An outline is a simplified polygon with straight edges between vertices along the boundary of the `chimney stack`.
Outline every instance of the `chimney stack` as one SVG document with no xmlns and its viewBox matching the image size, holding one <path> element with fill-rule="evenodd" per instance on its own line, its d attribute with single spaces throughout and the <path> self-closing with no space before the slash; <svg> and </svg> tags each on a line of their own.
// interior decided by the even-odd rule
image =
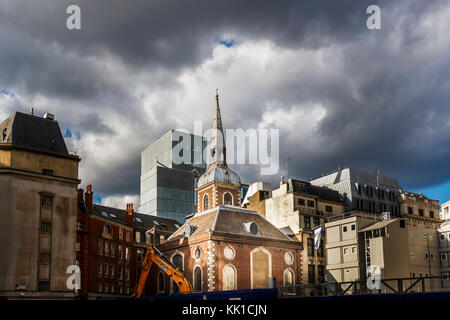
<svg viewBox="0 0 450 320">
<path fill-rule="evenodd" d="M 80 188 L 78 190 L 78 202 L 82 202 L 84 200 L 83 195 L 84 190 Z"/>
<path fill-rule="evenodd" d="M 133 203 L 128 203 L 127 206 L 126 213 L 127 211 L 126 217 L 126 221 L 129 226 L 133 228 L 134 226 L 134 216 Z"/>
<path fill-rule="evenodd" d="M 93 210 L 93 198 L 92 185 L 88 185 L 87 187 L 87 191 L 85 193 L 85 202 L 90 214 Z"/>
</svg>

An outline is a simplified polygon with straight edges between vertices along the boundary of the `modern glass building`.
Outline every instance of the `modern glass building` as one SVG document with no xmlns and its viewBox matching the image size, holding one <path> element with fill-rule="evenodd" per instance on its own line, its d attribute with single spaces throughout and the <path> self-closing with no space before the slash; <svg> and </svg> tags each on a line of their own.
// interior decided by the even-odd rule
<svg viewBox="0 0 450 320">
<path fill-rule="evenodd" d="M 203 155 L 207 142 L 205 138 L 188 133 L 176 130 L 170 130 L 141 153 L 141 188 L 139 212 L 152 215 L 174 219 L 184 223 L 185 216 L 193 212 L 196 206 L 197 198 L 195 190 L 196 184 L 199 176 L 205 172 L 206 165 Z"/>
</svg>

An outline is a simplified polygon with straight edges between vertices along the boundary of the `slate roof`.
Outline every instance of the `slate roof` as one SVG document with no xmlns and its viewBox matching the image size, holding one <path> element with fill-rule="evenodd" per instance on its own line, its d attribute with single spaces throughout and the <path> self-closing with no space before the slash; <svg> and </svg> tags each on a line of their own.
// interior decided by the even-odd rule
<svg viewBox="0 0 450 320">
<path fill-rule="evenodd" d="M 191 236 L 196 236 L 210 232 L 210 231 L 223 234 L 243 236 L 254 238 L 262 238 L 281 241 L 294 241 L 269 222 L 255 211 L 229 205 L 220 205 L 209 210 L 198 213 L 190 219 L 170 237 L 167 240 L 167 242 L 178 239 L 184 238 L 184 230 L 187 225 L 197 227 Z M 255 222 L 259 228 L 259 236 L 253 236 L 246 232 L 243 225 L 244 223 Z"/>
<path fill-rule="evenodd" d="M 143 214 L 134 212 L 134 228 L 142 231 L 146 231 L 154 226 L 157 231 L 166 231 L 172 233 L 176 231 L 181 225 L 177 220 L 170 219 L 166 218 Z M 119 209 L 111 207 L 104 206 L 96 204 L 93 204 L 93 214 L 100 217 L 122 224 L 126 225 L 126 210 Z"/>
<path fill-rule="evenodd" d="M 59 125 L 57 121 L 43 118 L 38 116 L 19 112 L 16 112 L 0 124 L 0 144 L 6 143 L 18 145 L 37 149 L 47 151 L 65 154 L 69 154 L 63 137 Z"/>
</svg>

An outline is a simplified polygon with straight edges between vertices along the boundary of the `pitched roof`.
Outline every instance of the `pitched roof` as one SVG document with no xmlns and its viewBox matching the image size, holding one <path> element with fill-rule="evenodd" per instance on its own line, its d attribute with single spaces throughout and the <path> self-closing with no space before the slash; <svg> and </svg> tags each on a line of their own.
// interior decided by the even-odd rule
<svg viewBox="0 0 450 320">
<path fill-rule="evenodd" d="M 178 229 L 181 224 L 176 220 L 160 217 L 138 213 L 134 211 L 134 228 L 136 229 L 147 230 L 153 227 L 160 231 L 165 231 L 173 233 Z M 93 204 L 93 214 L 100 217 L 122 224 L 126 225 L 126 210 L 110 207 L 104 206 L 97 204 Z"/>
<path fill-rule="evenodd" d="M 16 112 L 0 124 L 0 144 L 5 143 L 18 145 L 56 153 L 69 154 L 58 123 L 57 121 L 19 112 Z"/>
<path fill-rule="evenodd" d="M 190 235 L 195 236 L 207 233 L 211 231 L 214 233 L 243 236 L 254 238 L 262 238 L 274 240 L 289 241 L 294 241 L 286 235 L 255 211 L 228 205 L 220 205 L 209 210 L 198 213 L 190 219 L 170 237 L 166 240 L 169 241 L 179 239 L 184 237 L 185 226 L 190 225 L 197 229 Z M 257 236 L 252 235 L 245 230 L 244 224 L 254 222 L 258 225 L 259 235 Z"/>
<path fill-rule="evenodd" d="M 289 184 L 289 191 L 296 193 L 301 193 L 318 197 L 319 199 L 334 202 L 339 202 L 343 203 L 342 196 L 337 191 L 324 187 L 312 185 L 311 183 L 304 181 L 292 179 L 289 179 L 288 186 Z"/>
</svg>

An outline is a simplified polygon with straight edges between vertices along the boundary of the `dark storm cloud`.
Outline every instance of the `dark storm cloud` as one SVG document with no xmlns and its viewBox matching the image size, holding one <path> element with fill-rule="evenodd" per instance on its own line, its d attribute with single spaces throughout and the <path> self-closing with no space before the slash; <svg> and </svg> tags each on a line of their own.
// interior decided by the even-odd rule
<svg viewBox="0 0 450 320">
<path fill-rule="evenodd" d="M 281 142 L 280 151 L 282 167 L 276 177 L 259 177 L 255 167 L 238 168 L 246 182 L 262 179 L 277 183 L 284 167 L 284 160 L 290 157 L 289 170 L 291 176 L 308 178 L 344 165 L 370 170 L 380 167 L 383 173 L 396 177 L 406 187 L 423 187 L 450 180 L 449 156 L 450 152 L 449 59 L 440 46 L 449 48 L 450 39 L 440 43 L 430 42 L 435 34 L 420 31 L 419 22 L 429 16 L 426 26 L 433 25 L 434 16 L 448 7 L 448 1 L 354 1 L 210 1 L 161 0 L 155 1 L 86 0 L 82 1 L 54 0 L 41 1 L 5 0 L 0 4 L 0 89 L 14 92 L 23 104 L 39 101 L 40 96 L 53 103 L 63 127 L 80 132 L 82 140 L 90 132 L 124 145 L 124 150 L 113 153 L 110 162 L 100 162 L 93 152 L 104 153 L 101 143 L 93 148 L 85 148 L 82 165 L 99 174 L 92 182 L 94 175 L 82 177 L 85 183 L 94 183 L 97 191 L 106 194 L 139 194 L 140 151 L 176 123 L 176 116 L 166 111 L 171 105 L 163 102 L 152 109 L 153 119 L 143 115 L 144 105 L 134 86 L 143 86 L 148 94 L 161 90 L 170 91 L 180 89 L 179 72 L 192 69 L 211 57 L 218 38 L 234 37 L 236 47 L 250 41 L 270 40 L 279 48 L 294 50 L 316 50 L 319 55 L 324 48 L 334 48 L 336 56 L 322 62 L 328 67 L 338 66 L 338 71 L 318 68 L 318 64 L 304 67 L 299 74 L 290 74 L 288 70 L 279 70 L 285 78 L 268 89 L 258 83 L 251 85 L 265 91 L 250 97 L 246 96 L 245 85 L 236 78 L 236 94 L 243 105 L 233 107 L 231 114 L 224 114 L 225 126 L 236 128 L 254 126 L 260 121 L 269 101 L 279 101 L 287 113 L 293 106 L 320 105 L 326 109 L 326 115 L 319 124 L 316 134 L 318 140 L 292 141 L 288 138 L 297 129 L 280 126 Z M 382 9 L 382 30 L 370 31 L 365 27 L 366 7 L 378 3 Z M 67 5 L 79 4 L 82 15 L 82 31 L 70 31 L 65 28 Z M 115 117 L 122 119 L 123 127 L 107 121 Z M 267 73 L 267 78 L 258 79 L 262 84 L 277 75 Z M 440 29 L 449 32 L 449 26 Z"/>
</svg>

